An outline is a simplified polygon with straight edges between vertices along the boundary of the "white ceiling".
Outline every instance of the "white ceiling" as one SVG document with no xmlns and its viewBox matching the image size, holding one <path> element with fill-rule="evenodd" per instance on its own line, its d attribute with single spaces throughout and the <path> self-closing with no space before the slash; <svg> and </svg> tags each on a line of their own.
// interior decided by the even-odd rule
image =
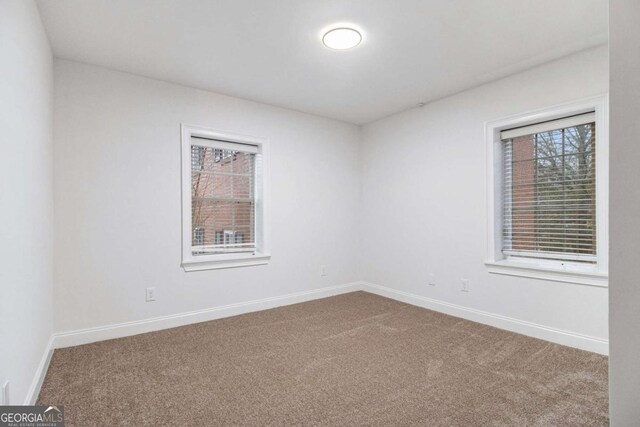
<svg viewBox="0 0 640 427">
<path fill-rule="evenodd" d="M 359 124 L 372 121 L 423 102 L 427 102 L 580 50 L 607 42 L 608 0 L 187 0 L 40 0 L 38 5 L 56 57 L 88 63 Z M 352 51 L 331 51 L 320 42 L 321 30 L 335 23 L 354 23 L 364 31 L 364 42 Z"/>
</svg>

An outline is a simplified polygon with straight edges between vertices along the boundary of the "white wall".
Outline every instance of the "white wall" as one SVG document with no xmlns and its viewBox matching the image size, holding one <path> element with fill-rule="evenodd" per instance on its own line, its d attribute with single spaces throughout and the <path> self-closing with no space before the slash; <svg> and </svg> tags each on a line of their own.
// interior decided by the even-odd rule
<svg viewBox="0 0 640 427">
<path fill-rule="evenodd" d="M 10 380 L 10 404 L 20 404 L 24 402 L 52 331 L 53 234 L 52 137 L 51 139 L 53 78 L 51 52 L 36 6 L 32 1 L 4 0 L 0 2 L 0 239 L 0 378 Z"/>
<path fill-rule="evenodd" d="M 638 253 L 638 246 L 640 242 L 640 227 L 637 222 L 640 217 L 640 168 L 637 163 L 640 158 L 640 122 L 637 115 L 640 110 L 640 28 L 637 23 L 640 16 L 640 3 L 636 0 L 611 0 L 610 5 L 610 66 L 611 70 L 610 127 L 611 142 L 610 223 L 611 243 L 610 260 L 610 413 L 613 426 L 637 426 L 640 420 L 640 406 L 637 399 L 640 394 L 640 371 L 638 364 L 640 353 L 640 259 Z"/>
<path fill-rule="evenodd" d="M 358 241 L 360 175 L 359 170 L 359 128 L 353 125 L 74 62 L 55 60 L 55 253 L 55 331 L 67 331 L 174 314 L 353 282 L 358 279 L 356 266 Z M 271 263 L 263 266 L 186 273 L 181 269 L 180 122 L 269 138 L 271 158 Z M 148 285 L 157 287 L 157 302 L 145 303 L 145 289 Z M 327 277 L 320 277 L 320 265 L 327 265 Z"/>
<path fill-rule="evenodd" d="M 484 122 L 606 92 L 608 88 L 608 70 L 607 47 L 600 47 L 571 56 L 364 126 L 363 133 L 363 220 L 361 277 L 368 282 L 440 301 L 565 331 L 603 339 L 607 339 L 607 289 L 595 287 L 489 274 L 484 265 L 486 241 L 485 166 Z M 471 292 L 461 292 L 462 277 L 470 279 Z M 436 287 L 427 286 L 428 276 L 432 271 L 436 276 Z"/>
</svg>

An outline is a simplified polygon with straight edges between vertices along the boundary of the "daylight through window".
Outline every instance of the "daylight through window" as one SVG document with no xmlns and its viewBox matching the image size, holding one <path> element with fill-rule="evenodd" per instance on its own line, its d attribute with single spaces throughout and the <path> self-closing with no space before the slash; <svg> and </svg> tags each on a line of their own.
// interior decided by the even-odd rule
<svg viewBox="0 0 640 427">
<path fill-rule="evenodd" d="M 191 148 L 191 204 L 192 226 L 192 255 L 246 252 L 253 252 L 256 248 L 256 167 L 258 156 L 256 146 L 221 142 L 218 149 L 209 139 L 207 144 L 203 144 L 202 139 L 193 137 Z"/>
<path fill-rule="evenodd" d="M 595 113 L 589 113 L 544 123 L 503 131 L 501 135 L 503 146 L 503 188 L 504 192 L 503 235 L 503 252 L 505 256 L 553 259 L 587 263 L 596 263 L 596 166 Z"/>
</svg>

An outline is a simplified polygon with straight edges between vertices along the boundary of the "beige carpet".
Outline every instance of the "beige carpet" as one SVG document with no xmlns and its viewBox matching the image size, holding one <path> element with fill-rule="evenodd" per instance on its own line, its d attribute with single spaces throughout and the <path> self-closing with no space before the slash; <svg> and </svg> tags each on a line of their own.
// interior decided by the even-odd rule
<svg viewBox="0 0 640 427">
<path fill-rule="evenodd" d="M 607 357 L 545 342 L 362 292 L 358 292 L 300 304 L 152 333 L 59 350 L 54 353 L 38 404 L 64 404 L 67 426 L 118 426 L 309 425 L 544 426 L 608 425 Z"/>
</svg>

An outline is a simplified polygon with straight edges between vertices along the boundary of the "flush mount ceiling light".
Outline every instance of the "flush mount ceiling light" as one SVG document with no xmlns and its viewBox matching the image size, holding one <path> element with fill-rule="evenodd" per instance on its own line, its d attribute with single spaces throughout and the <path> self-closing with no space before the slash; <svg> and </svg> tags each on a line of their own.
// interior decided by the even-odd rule
<svg viewBox="0 0 640 427">
<path fill-rule="evenodd" d="M 360 32 L 350 27 L 341 27 L 337 28 L 333 28 L 325 33 L 322 38 L 323 44 L 330 49 L 339 50 L 344 50 L 353 48 L 360 44 L 362 40 L 362 36 Z"/>
</svg>

